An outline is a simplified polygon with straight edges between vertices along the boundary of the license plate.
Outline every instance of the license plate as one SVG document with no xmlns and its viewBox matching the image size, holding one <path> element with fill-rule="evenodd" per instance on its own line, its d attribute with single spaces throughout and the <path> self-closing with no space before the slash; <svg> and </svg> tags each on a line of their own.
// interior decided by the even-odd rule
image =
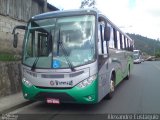
<svg viewBox="0 0 160 120">
<path fill-rule="evenodd" d="M 58 99 L 51 98 L 47 98 L 47 103 L 50 104 L 60 104 L 60 100 Z"/>
</svg>

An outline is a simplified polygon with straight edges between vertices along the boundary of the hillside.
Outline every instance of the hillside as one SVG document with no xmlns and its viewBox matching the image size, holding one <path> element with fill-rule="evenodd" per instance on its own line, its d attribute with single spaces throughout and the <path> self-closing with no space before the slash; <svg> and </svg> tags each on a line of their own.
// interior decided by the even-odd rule
<svg viewBox="0 0 160 120">
<path fill-rule="evenodd" d="M 127 33 L 127 35 L 129 35 L 135 42 L 134 41 L 135 45 L 135 49 L 138 49 L 145 53 L 147 53 L 149 55 L 153 55 L 159 52 L 160 52 L 160 41 L 158 41 L 154 39 L 148 38 L 140 35 Z"/>
</svg>

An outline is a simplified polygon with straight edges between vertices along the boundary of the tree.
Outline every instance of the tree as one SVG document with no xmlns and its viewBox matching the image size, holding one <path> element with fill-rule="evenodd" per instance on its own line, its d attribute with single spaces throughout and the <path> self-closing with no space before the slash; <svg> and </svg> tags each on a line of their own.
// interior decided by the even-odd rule
<svg viewBox="0 0 160 120">
<path fill-rule="evenodd" d="M 135 44 L 134 43 L 135 49 L 138 49 L 142 51 L 142 52 L 146 52 L 148 55 L 155 56 L 159 56 L 160 51 L 157 50 L 160 49 L 160 41 L 157 41 L 159 40 L 149 38 L 136 34 L 127 33 L 128 35 L 129 36 L 133 39 Z"/>
<path fill-rule="evenodd" d="M 157 58 L 159 58 L 160 56 L 160 49 L 156 51 L 155 56 Z"/>
<path fill-rule="evenodd" d="M 96 4 L 95 0 L 82 0 L 80 8 L 95 8 L 95 4 Z"/>
</svg>

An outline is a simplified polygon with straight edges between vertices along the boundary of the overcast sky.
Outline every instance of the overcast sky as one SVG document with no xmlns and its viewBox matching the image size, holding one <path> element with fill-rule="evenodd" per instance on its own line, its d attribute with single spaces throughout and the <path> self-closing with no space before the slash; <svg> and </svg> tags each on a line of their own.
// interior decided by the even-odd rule
<svg viewBox="0 0 160 120">
<path fill-rule="evenodd" d="M 119 27 L 125 32 L 134 33 L 142 35 L 146 37 L 147 37 L 155 39 L 160 38 L 160 0 L 96 0 L 96 7 L 103 13 L 115 24 Z M 49 3 L 59 8 L 60 9 L 65 9 L 63 10 L 70 9 L 75 9 L 79 8 L 81 4 L 81 0 L 48 0 Z"/>
</svg>

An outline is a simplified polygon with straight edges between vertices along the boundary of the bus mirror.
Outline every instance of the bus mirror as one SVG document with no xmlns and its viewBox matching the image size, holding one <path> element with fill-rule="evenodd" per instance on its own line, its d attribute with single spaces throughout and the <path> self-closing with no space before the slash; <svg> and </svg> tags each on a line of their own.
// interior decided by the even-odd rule
<svg viewBox="0 0 160 120">
<path fill-rule="evenodd" d="M 106 26 L 108 27 L 105 27 L 104 39 L 105 41 L 109 41 L 110 39 L 110 27 Z"/>
<path fill-rule="evenodd" d="M 15 33 L 16 29 L 28 30 L 27 29 L 27 27 L 22 25 L 18 26 L 15 26 L 12 32 L 13 36 L 14 34 L 13 43 L 13 47 L 16 48 L 17 48 L 18 38 L 18 33 Z"/>
<path fill-rule="evenodd" d="M 17 48 L 18 38 L 18 33 L 16 33 L 15 35 L 14 33 L 13 45 L 14 48 Z"/>
</svg>

